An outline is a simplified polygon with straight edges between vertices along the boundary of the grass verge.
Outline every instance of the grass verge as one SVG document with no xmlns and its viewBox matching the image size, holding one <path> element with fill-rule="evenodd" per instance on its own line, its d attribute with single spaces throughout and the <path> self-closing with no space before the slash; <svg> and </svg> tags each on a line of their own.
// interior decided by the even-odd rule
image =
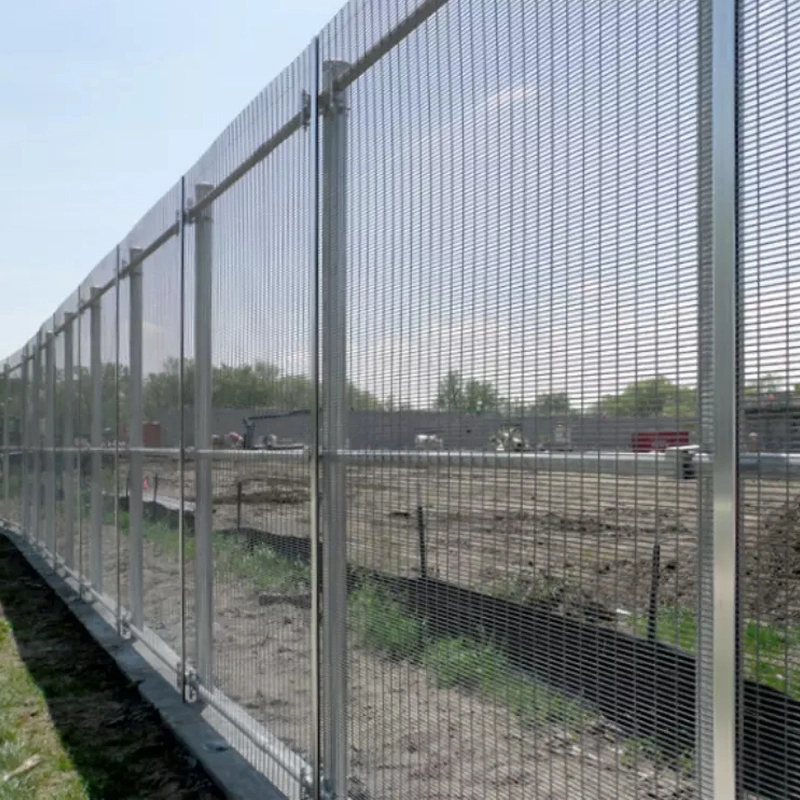
<svg viewBox="0 0 800 800">
<path fill-rule="evenodd" d="M 133 798 L 214 800 L 223 797 L 159 723 L 157 713 L 144 703 L 135 686 L 128 683 L 111 659 L 93 640 L 5 537 L 0 536 L 0 800 L 33 800 L 43 798 L 58 800 L 99 800 L 103 798 Z"/>
<path fill-rule="evenodd" d="M 745 678 L 771 687 L 800 700 L 800 631 L 791 626 L 780 627 L 750 620 L 744 623 L 741 632 L 741 644 L 743 652 L 743 664 Z M 697 641 L 697 611 L 685 608 L 665 608 L 660 611 L 656 621 L 656 640 L 694 653 Z M 635 635 L 643 637 L 647 636 L 648 620 L 642 617 L 631 617 L 626 627 Z"/>
</svg>

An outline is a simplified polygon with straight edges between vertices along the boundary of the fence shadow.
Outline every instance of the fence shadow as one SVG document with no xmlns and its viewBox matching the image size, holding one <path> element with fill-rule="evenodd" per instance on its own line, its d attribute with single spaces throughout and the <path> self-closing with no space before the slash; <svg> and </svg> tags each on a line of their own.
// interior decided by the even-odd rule
<svg viewBox="0 0 800 800">
<path fill-rule="evenodd" d="M 168 731 L 161 726 L 157 713 L 142 700 L 135 685 L 130 683 L 112 660 L 73 616 L 63 602 L 43 581 L 13 544 L 0 531 L 0 607 L 12 630 L 15 645 L 29 674 L 43 694 L 52 723 L 90 798 L 205 798 L 211 800 L 221 796 L 205 774 L 189 762 L 188 757 Z"/>
</svg>

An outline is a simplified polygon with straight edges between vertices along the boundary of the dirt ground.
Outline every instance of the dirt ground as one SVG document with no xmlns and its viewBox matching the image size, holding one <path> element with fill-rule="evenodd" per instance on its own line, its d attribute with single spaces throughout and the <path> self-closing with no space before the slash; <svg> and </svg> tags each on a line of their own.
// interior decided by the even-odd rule
<svg viewBox="0 0 800 800">
<path fill-rule="evenodd" d="M 668 478 L 600 476 L 589 474 L 385 466 L 348 468 L 348 562 L 400 575 L 419 574 L 418 496 L 424 509 L 426 551 L 429 573 L 460 585 L 519 599 L 549 600 L 556 610 L 615 623 L 621 613 L 644 615 L 650 594 L 653 546 L 661 547 L 660 604 L 692 607 L 696 600 L 698 482 Z M 426 670 L 406 662 L 391 662 L 356 647 L 351 649 L 349 689 L 352 790 L 354 800 L 485 798 L 501 800 L 652 797 L 679 800 L 696 796 L 688 774 L 657 763 L 609 722 L 588 714 L 585 725 L 524 729 L 508 707 L 468 692 L 436 686 Z M 288 599 L 260 606 L 257 592 L 232 576 L 217 573 L 215 591 L 215 676 L 220 688 L 299 754 L 311 750 L 309 612 Z M 794 593 L 800 558 L 800 505 L 793 499 L 794 488 L 786 482 L 747 479 L 741 499 L 747 610 L 762 619 L 800 619 Z M 285 535 L 308 537 L 310 505 L 306 465 L 231 462 L 214 464 L 214 525 L 217 530 L 236 528 L 238 484 L 242 486 L 241 525 Z M 148 625 L 176 650 L 180 647 L 178 563 L 145 543 L 145 616 Z M 157 474 L 159 496 L 175 500 L 181 494 L 176 463 L 162 458 L 145 463 L 149 500 Z M 115 592 L 116 534 L 106 527 L 106 583 Z M 127 550 L 122 546 L 120 596 L 127 598 Z M 187 465 L 184 495 L 193 501 L 193 469 Z M 190 632 L 192 569 L 187 572 Z"/>
<path fill-rule="evenodd" d="M 525 730 L 508 708 L 465 691 L 439 688 L 424 669 L 407 663 L 387 661 L 354 646 L 349 662 L 349 727 L 353 800 L 391 800 L 404 796 L 427 800 L 508 800 L 588 798 L 655 797 L 673 800 L 695 797 L 690 779 L 671 769 L 657 766 L 611 724 L 587 712 L 585 724 Z M 310 612 L 289 601 L 259 605 L 257 592 L 221 574 L 217 576 L 215 607 L 215 676 L 219 687 L 295 751 L 308 756 L 311 738 Z M 146 617 L 151 624 L 159 619 L 159 634 L 168 641 L 176 639 L 177 623 L 163 613 L 172 606 L 178 574 L 177 564 L 165 559 L 146 544 Z"/>
<path fill-rule="evenodd" d="M 348 467 L 348 562 L 397 575 L 419 575 L 420 543 L 417 507 L 420 498 L 424 515 L 426 560 L 429 574 L 465 587 L 524 600 L 544 600 L 566 613 L 609 621 L 626 612 L 638 618 L 647 611 L 651 590 L 654 544 L 660 545 L 659 600 L 662 607 L 692 607 L 696 602 L 699 481 L 653 476 L 621 476 L 561 472 L 404 466 Z M 786 481 L 749 479 L 744 482 L 741 499 L 745 613 L 751 618 L 772 622 L 800 621 L 800 485 Z M 234 461 L 214 464 L 214 524 L 217 529 L 237 527 L 237 485 L 242 484 L 241 524 L 277 534 L 308 537 L 310 507 L 306 466 Z M 159 493 L 176 499 L 180 492 L 177 469 L 171 461 L 148 462 L 144 473 L 159 476 Z M 185 477 L 186 500 L 194 500 L 194 475 L 188 464 Z"/>
</svg>

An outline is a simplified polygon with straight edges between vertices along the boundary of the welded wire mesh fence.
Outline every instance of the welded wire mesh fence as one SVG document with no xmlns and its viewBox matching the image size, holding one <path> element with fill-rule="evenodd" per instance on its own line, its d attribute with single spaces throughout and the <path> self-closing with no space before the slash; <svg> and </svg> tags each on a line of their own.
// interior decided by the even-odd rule
<svg viewBox="0 0 800 800">
<path fill-rule="evenodd" d="M 199 697 L 223 717 L 231 743 L 291 798 L 660 798 L 800 797 L 800 608 L 796 596 L 800 454 L 798 306 L 793 224 L 798 11 L 791 2 L 652 1 L 564 3 L 353 0 L 255 100 L 64 303 L 0 375 L 3 521 L 32 540 L 81 591 L 173 671 L 188 703 Z"/>
</svg>

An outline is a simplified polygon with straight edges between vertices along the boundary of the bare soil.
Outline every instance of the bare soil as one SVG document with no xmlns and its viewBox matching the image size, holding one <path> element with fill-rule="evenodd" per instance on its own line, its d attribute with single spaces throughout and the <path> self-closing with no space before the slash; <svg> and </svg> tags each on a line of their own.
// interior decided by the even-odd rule
<svg viewBox="0 0 800 800">
<path fill-rule="evenodd" d="M 636 616 L 646 613 L 651 591 L 654 544 L 660 547 L 659 599 L 660 605 L 690 607 L 696 604 L 699 482 L 652 476 L 620 476 L 539 471 L 400 466 L 348 467 L 348 562 L 397 575 L 418 575 L 421 561 L 417 506 L 421 498 L 428 574 L 461 586 L 524 600 L 546 601 L 562 612 L 611 622 L 621 610 Z M 749 479 L 743 482 L 741 498 L 745 614 L 767 622 L 800 622 L 800 481 L 795 487 L 785 481 Z M 217 529 L 236 528 L 239 513 L 237 484 L 242 484 L 241 526 L 292 536 L 308 537 L 310 510 L 306 466 L 234 461 L 215 466 L 214 524 Z M 161 491 L 176 499 L 181 491 L 174 464 L 154 461 L 145 469 L 159 476 Z M 192 468 L 186 468 L 186 499 L 193 500 L 194 478 Z"/>
<path fill-rule="evenodd" d="M 506 705 L 489 701 L 474 693 L 438 687 L 427 671 L 410 663 L 385 660 L 354 645 L 349 662 L 349 730 L 351 757 L 351 797 L 355 800 L 391 800 L 404 795 L 420 799 L 508 800 L 585 798 L 656 797 L 674 800 L 695 797 L 690 778 L 672 769 L 658 766 L 612 725 L 587 710 L 585 722 L 537 729 L 524 728 Z M 310 615 L 294 595 L 262 605 L 257 591 L 231 576 L 217 573 L 215 605 L 215 676 L 219 687 L 295 751 L 308 757 L 311 739 Z M 146 618 L 155 621 L 171 604 L 174 591 L 167 579 L 171 565 L 147 545 L 146 573 L 150 575 L 146 597 Z M 174 639 L 174 626 L 163 622 L 159 635 Z M 172 579 L 177 582 L 177 564 L 172 563 Z"/>
</svg>

